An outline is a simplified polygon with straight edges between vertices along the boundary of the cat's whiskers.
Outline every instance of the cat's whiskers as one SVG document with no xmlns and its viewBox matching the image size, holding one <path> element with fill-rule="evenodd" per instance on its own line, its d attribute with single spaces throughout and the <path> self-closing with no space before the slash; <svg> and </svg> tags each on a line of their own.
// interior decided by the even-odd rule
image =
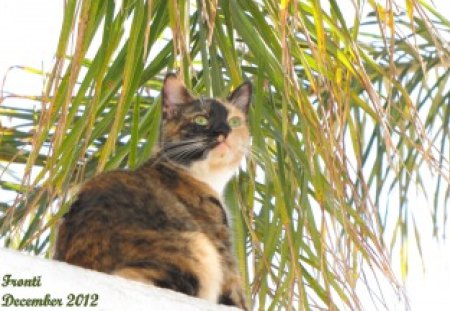
<svg viewBox="0 0 450 311">
<path fill-rule="evenodd" d="M 171 145 L 172 146 L 163 146 L 162 150 L 164 151 L 162 152 L 167 152 L 178 149 L 191 148 L 191 147 L 193 148 L 201 146 L 204 146 L 206 141 L 204 142 L 200 141 L 196 141 L 198 142 L 180 143 Z"/>
<path fill-rule="evenodd" d="M 236 148 L 238 151 L 242 151 L 245 155 L 247 157 L 252 158 L 250 159 L 258 158 L 259 156 L 259 154 L 254 150 L 253 149 L 251 145 L 243 144 L 238 144 L 236 147 Z"/>
<path fill-rule="evenodd" d="M 177 148 L 171 149 L 166 151 L 165 154 L 171 158 L 178 158 L 180 159 L 185 156 L 192 154 L 192 153 L 200 151 L 204 146 L 203 144 L 200 145 L 198 144 L 194 145 L 180 146 Z"/>
<path fill-rule="evenodd" d="M 251 146 L 246 144 L 239 144 L 235 146 L 239 151 L 252 152 L 253 152 Z"/>
<path fill-rule="evenodd" d="M 180 148 L 181 147 L 193 145 L 201 143 L 203 144 L 207 142 L 208 141 L 204 138 L 200 139 L 196 138 L 198 139 L 187 139 L 179 141 L 168 141 L 164 142 L 164 141 L 160 143 L 161 149 L 164 153 L 172 149 Z"/>
<path fill-rule="evenodd" d="M 191 139 L 185 139 L 178 141 L 174 141 L 168 140 L 170 141 L 162 141 L 159 143 L 163 146 L 168 145 L 170 145 L 186 144 L 200 142 L 205 142 L 209 139 L 205 138 L 195 138 Z"/>
<path fill-rule="evenodd" d="M 199 140 L 192 140 L 188 141 L 186 140 L 178 142 L 177 144 L 173 143 L 172 146 L 169 146 L 166 148 L 163 147 L 161 154 L 165 156 L 172 160 L 177 161 L 185 159 L 189 157 L 194 153 L 203 152 L 208 146 L 206 139 L 201 139 Z"/>
<path fill-rule="evenodd" d="M 161 150 L 165 153 L 166 153 L 171 150 L 180 148 L 185 147 L 187 147 L 200 144 L 205 144 L 206 142 L 206 140 L 201 140 L 195 139 L 197 140 L 192 139 L 194 140 L 186 140 L 174 142 L 161 143 Z"/>
</svg>

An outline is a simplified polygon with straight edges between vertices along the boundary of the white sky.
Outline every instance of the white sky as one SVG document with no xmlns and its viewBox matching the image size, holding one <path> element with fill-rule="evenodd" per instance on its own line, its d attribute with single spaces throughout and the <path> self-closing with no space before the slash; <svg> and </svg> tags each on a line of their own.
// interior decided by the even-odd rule
<svg viewBox="0 0 450 311">
<path fill-rule="evenodd" d="M 63 12 L 62 1 L 46 0 L 0 0 L 0 80 L 11 66 L 26 66 L 41 69 L 50 70 L 54 53 L 56 49 Z M 450 309 L 450 243 L 438 243 L 431 237 L 432 229 L 428 209 L 422 207 L 431 205 L 421 195 L 416 198 L 411 198 L 410 207 L 415 210 L 416 219 L 421 229 L 423 250 L 425 255 L 425 271 L 423 271 L 421 261 L 416 252 L 411 252 L 410 263 L 410 273 L 406 283 L 412 311 L 432 310 L 437 311 Z M 20 70 L 14 69 L 8 73 L 8 78 L 3 90 L 15 93 L 24 94 L 40 94 L 43 83 L 42 78 Z M 435 0 L 442 14 L 450 11 L 450 0 Z M 405 307 L 399 306 L 393 301 L 391 310 L 403 310 Z M 398 261 L 394 261 L 394 270 L 399 274 Z M 415 245 L 411 245 L 410 249 L 415 249 Z M 13 100 L 6 101 L 9 105 Z"/>
</svg>

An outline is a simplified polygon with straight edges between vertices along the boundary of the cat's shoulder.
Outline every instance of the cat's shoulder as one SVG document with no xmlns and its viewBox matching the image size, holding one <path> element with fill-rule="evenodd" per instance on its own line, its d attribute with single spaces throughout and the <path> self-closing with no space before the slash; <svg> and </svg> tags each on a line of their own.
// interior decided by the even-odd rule
<svg viewBox="0 0 450 311">
<path fill-rule="evenodd" d="M 117 187 L 130 187 L 135 186 L 142 185 L 142 175 L 133 170 L 123 169 L 117 169 L 119 170 L 114 170 L 103 172 L 95 176 L 88 180 L 83 184 L 81 188 L 81 192 L 91 191 L 100 191 L 108 189 L 113 189 Z M 147 176 L 147 178 L 151 178 L 151 176 Z"/>
</svg>

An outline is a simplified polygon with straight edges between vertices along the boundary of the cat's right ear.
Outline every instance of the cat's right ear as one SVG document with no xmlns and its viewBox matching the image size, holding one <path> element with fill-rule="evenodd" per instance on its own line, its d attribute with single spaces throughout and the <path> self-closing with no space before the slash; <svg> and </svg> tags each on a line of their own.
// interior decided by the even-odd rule
<svg viewBox="0 0 450 311">
<path fill-rule="evenodd" d="M 248 112 L 252 97 L 252 84 L 248 81 L 246 81 L 236 88 L 227 99 L 231 103 L 240 109 L 245 113 L 247 114 Z"/>
<path fill-rule="evenodd" d="M 162 92 L 163 114 L 163 119 L 169 119 L 173 117 L 177 109 L 177 106 L 185 104 L 190 102 L 194 100 L 193 96 L 190 93 L 186 88 L 183 82 L 173 73 L 166 74 L 163 84 Z"/>
</svg>

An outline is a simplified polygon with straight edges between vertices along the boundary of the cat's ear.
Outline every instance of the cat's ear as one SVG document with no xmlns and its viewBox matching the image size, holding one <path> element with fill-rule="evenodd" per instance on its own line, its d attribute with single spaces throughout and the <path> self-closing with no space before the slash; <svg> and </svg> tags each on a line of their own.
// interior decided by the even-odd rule
<svg viewBox="0 0 450 311">
<path fill-rule="evenodd" d="M 247 81 L 243 83 L 231 93 L 227 99 L 230 103 L 236 106 L 240 109 L 245 113 L 248 113 L 249 108 L 252 96 L 252 84 L 248 81 Z"/>
<path fill-rule="evenodd" d="M 166 74 L 163 84 L 162 92 L 163 114 L 163 118 L 171 118 L 174 114 L 178 106 L 188 103 L 194 100 L 193 96 L 189 92 L 182 81 L 173 73 Z"/>
</svg>

